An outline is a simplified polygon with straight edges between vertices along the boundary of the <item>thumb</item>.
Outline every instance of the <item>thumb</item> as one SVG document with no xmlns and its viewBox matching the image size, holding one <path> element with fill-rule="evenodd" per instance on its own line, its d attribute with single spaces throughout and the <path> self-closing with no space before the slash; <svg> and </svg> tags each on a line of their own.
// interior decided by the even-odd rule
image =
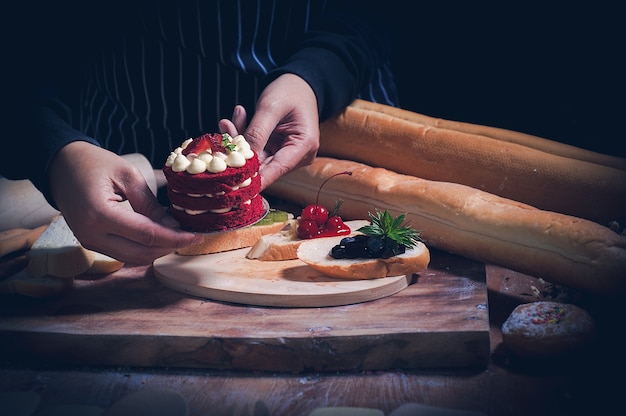
<svg viewBox="0 0 626 416">
<path fill-rule="evenodd" d="M 134 211 L 145 216 L 154 222 L 158 223 L 170 228 L 179 228 L 178 222 L 170 216 L 168 214 L 165 207 L 162 206 L 147 184 L 144 182 L 133 187 L 132 192 L 127 192 L 126 197 L 130 205 Z"/>
</svg>

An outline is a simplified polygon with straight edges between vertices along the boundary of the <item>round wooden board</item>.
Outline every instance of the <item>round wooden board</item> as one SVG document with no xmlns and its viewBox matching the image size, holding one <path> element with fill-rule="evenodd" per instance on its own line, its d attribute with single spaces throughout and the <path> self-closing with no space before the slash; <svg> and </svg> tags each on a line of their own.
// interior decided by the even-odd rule
<svg viewBox="0 0 626 416">
<path fill-rule="evenodd" d="M 249 249 L 244 248 L 227 252 L 196 256 L 186 256 L 171 254 L 156 260 L 153 265 L 156 277 L 163 285 L 177 291 L 204 298 L 241 304 L 265 306 L 292 307 L 317 307 L 346 305 L 374 300 L 389 296 L 402 290 L 408 286 L 411 276 L 399 276 L 375 279 L 355 280 L 345 280 L 328 277 L 311 268 L 299 260 L 273 261 L 248 260 L 245 256 Z"/>
</svg>

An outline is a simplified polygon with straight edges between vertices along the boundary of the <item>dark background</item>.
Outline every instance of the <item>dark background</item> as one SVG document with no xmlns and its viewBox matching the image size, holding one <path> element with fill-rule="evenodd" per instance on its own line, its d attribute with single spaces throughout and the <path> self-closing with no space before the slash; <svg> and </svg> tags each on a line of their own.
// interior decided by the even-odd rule
<svg viewBox="0 0 626 416">
<path fill-rule="evenodd" d="M 431 116 L 511 129 L 613 155 L 626 156 L 624 148 L 626 110 L 624 94 L 624 41 L 626 37 L 625 23 L 615 6 L 608 7 L 598 3 L 568 3 L 562 9 L 546 1 L 547 7 L 534 6 L 530 3 L 502 2 L 497 6 L 474 2 L 436 2 L 432 4 L 412 3 L 415 7 L 403 8 L 392 1 L 385 12 L 397 37 L 392 63 L 396 74 L 402 107 Z"/>
</svg>

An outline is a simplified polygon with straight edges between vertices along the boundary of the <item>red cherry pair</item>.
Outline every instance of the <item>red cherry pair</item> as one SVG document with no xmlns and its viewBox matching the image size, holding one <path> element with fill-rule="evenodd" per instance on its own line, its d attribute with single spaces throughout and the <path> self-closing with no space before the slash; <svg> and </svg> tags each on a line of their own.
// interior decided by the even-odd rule
<svg viewBox="0 0 626 416">
<path fill-rule="evenodd" d="M 336 176 L 344 174 L 352 175 L 352 172 L 344 171 L 331 176 L 322 183 L 318 191 L 317 196 L 316 203 L 306 206 L 303 210 L 297 228 L 297 237 L 304 239 L 341 235 L 350 233 L 350 228 L 345 224 L 340 216 L 335 214 L 330 215 L 326 208 L 318 204 L 320 191 L 327 181 Z"/>
</svg>

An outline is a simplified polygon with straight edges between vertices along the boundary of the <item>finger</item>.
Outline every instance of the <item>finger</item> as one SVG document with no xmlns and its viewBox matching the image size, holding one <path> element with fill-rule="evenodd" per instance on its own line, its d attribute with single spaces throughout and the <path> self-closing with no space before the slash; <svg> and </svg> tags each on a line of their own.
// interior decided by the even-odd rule
<svg viewBox="0 0 626 416">
<path fill-rule="evenodd" d="M 247 122 L 247 113 L 244 107 L 240 105 L 236 105 L 233 111 L 232 120 L 238 132 L 244 132 L 246 128 Z"/>
<path fill-rule="evenodd" d="M 263 190 L 283 175 L 298 167 L 310 164 L 314 159 L 316 154 L 316 150 L 306 148 L 293 142 L 286 142 L 284 146 L 277 151 L 274 155 L 266 159 L 261 165 L 260 172 L 262 182 L 261 187 Z"/>
<path fill-rule="evenodd" d="M 169 227 L 156 222 L 143 215 L 128 209 L 119 204 L 118 206 L 107 210 L 101 221 L 108 223 L 108 233 L 99 239 L 97 251 L 104 253 L 128 264 L 148 264 L 157 258 L 175 251 L 176 249 L 200 242 L 202 238 L 192 233 Z M 87 242 L 85 248 L 91 248 Z"/>
<path fill-rule="evenodd" d="M 247 114 L 245 108 L 240 105 L 236 105 L 233 111 L 232 120 L 225 119 L 221 119 L 218 123 L 218 128 L 221 133 L 227 133 L 233 137 L 239 134 L 244 132 L 246 128 L 247 118 Z"/>
<path fill-rule="evenodd" d="M 237 129 L 231 120 L 225 119 L 223 119 L 218 122 L 218 127 L 220 132 L 222 133 L 226 133 L 233 137 L 235 137 L 238 133 Z"/>
<path fill-rule="evenodd" d="M 266 112 L 258 111 L 253 116 L 245 132 L 245 137 L 251 147 L 259 156 L 262 162 L 264 159 L 264 149 L 272 133 L 280 121 L 278 117 L 271 112 Z"/>
</svg>

